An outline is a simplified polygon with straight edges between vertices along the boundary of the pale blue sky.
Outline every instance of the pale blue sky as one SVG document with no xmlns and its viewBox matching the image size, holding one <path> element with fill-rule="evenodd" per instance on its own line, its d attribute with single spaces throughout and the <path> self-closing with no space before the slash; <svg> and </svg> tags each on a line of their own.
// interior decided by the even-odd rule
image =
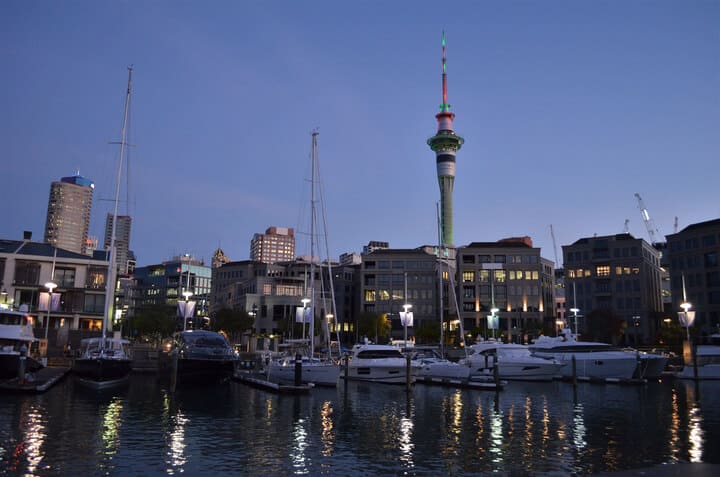
<svg viewBox="0 0 720 477">
<path fill-rule="evenodd" d="M 554 225 L 559 247 L 586 236 L 620 233 L 627 218 L 631 234 L 648 239 L 633 193 L 640 193 L 661 234 L 672 233 L 675 215 L 682 226 L 720 217 L 720 1 L 504 1 L 462 2 L 388 1 L 6 1 L 0 2 L 0 136 L 3 184 L 0 194 L 4 209 L 0 238 L 20 238 L 26 229 L 42 240 L 50 182 L 77 170 L 97 183 L 91 233 L 101 237 L 114 186 L 118 139 L 129 63 L 135 65 L 130 165 L 130 213 L 135 217 L 131 245 L 143 266 L 186 252 L 208 259 L 218 243 L 234 261 L 248 258 L 250 237 L 272 225 L 306 228 L 304 216 L 312 128 L 319 128 L 320 159 L 326 194 L 331 255 L 360 250 L 370 240 L 388 240 L 393 247 L 406 248 L 437 242 L 435 203 L 439 198 L 434 155 L 425 142 L 436 130 L 435 114 L 441 101 L 440 35 L 447 32 L 449 92 L 457 132 L 467 139 L 458 156 L 454 198 L 456 245 L 529 234 L 546 258 L 554 259 L 549 226 Z M 306 253 L 306 240 L 299 240 L 298 253 Z"/>
</svg>

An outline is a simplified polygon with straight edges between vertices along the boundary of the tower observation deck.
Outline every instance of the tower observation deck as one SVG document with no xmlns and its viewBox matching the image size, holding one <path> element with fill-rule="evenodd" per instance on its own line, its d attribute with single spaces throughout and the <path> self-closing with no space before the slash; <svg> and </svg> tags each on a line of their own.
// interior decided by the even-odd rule
<svg viewBox="0 0 720 477">
<path fill-rule="evenodd" d="M 436 116 L 438 127 L 437 133 L 426 141 L 436 155 L 437 174 L 440 190 L 440 222 L 441 246 L 453 246 L 453 205 L 452 198 L 456 166 L 456 154 L 465 141 L 453 131 L 453 121 L 455 114 L 450 111 L 450 105 L 447 100 L 446 47 L 445 35 L 443 31 L 442 42 L 442 103 L 440 107 L 440 111 Z"/>
</svg>

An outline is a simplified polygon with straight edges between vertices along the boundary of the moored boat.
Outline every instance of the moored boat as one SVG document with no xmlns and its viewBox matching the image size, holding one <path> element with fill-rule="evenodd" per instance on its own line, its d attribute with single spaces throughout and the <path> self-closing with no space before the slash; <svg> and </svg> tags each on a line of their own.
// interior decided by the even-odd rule
<svg viewBox="0 0 720 477">
<path fill-rule="evenodd" d="M 597 342 L 579 341 L 569 329 L 565 329 L 558 337 L 541 336 L 532 343 L 529 347 L 530 352 L 536 356 L 546 358 L 553 358 L 565 365 L 560 370 L 561 376 L 565 378 L 573 378 L 573 369 L 572 362 L 575 358 L 575 372 L 577 377 L 595 379 L 629 380 L 633 378 L 637 365 L 636 357 L 605 343 Z"/>
<path fill-rule="evenodd" d="M 416 375 L 408 365 L 406 357 L 401 353 L 399 349 L 391 345 L 383 345 L 367 343 L 363 344 L 356 344 L 351 350 L 348 366 L 348 379 L 353 380 L 397 384 L 406 384 L 409 378 L 410 383 L 415 383 Z"/>
<path fill-rule="evenodd" d="M 527 346 L 513 343 L 505 343 L 494 340 L 487 340 L 468 346 L 469 357 L 460 362 L 469 366 L 471 379 L 489 378 L 494 374 L 493 366 L 497 366 L 500 379 L 535 381 L 549 381 L 560 374 L 563 363 L 552 357 L 533 356 Z"/>
<path fill-rule="evenodd" d="M 8 379 L 18 377 L 21 358 L 25 357 L 25 372 L 34 372 L 44 367 L 37 357 L 37 350 L 38 340 L 34 336 L 29 316 L 25 313 L 11 310 L 0 310 L 0 379 Z"/>
<path fill-rule="evenodd" d="M 714 344 L 700 345 L 696 345 L 697 365 L 697 378 L 703 380 L 715 380 L 720 379 L 720 345 L 715 343 L 720 343 L 720 334 L 714 334 L 710 336 L 710 342 Z M 695 379 L 695 365 L 691 363 L 684 366 L 676 375 L 677 378 L 684 379 Z"/>
<path fill-rule="evenodd" d="M 203 330 L 188 330 L 176 332 L 172 338 L 165 341 L 159 356 L 159 371 L 165 374 L 174 375 L 177 383 L 211 384 L 228 381 L 232 376 L 238 361 L 237 355 L 224 336 L 219 333 Z"/>
<path fill-rule="evenodd" d="M 131 359 L 129 347 L 129 341 L 118 337 L 95 337 L 81 340 L 80 356 L 74 360 L 73 373 L 80 379 L 81 383 L 100 389 L 114 386 L 127 382 L 131 371 Z"/>
<path fill-rule="evenodd" d="M 412 355 L 411 364 L 417 379 L 422 380 L 426 378 L 444 380 L 466 380 L 470 378 L 471 369 L 468 365 L 451 361 L 441 357 L 438 352 L 433 349 L 416 348 Z"/>
</svg>

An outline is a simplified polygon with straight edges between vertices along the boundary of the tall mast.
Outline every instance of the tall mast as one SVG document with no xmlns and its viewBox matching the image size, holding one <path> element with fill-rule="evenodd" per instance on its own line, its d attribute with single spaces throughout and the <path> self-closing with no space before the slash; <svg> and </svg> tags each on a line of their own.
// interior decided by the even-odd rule
<svg viewBox="0 0 720 477">
<path fill-rule="evenodd" d="M 119 198 L 120 192 L 123 162 L 126 146 L 127 125 L 131 94 L 133 66 L 128 66 L 128 81 L 121 132 L 120 150 L 114 201 L 113 220 L 112 224 L 108 266 L 102 334 L 103 338 L 107 338 L 107 329 L 112 324 L 111 316 L 113 309 L 117 275 L 116 252 L 116 234 Z"/>
<path fill-rule="evenodd" d="M 311 254 L 310 281 L 311 294 L 310 299 L 311 312 L 310 331 L 310 346 L 311 358 L 314 354 L 314 328 L 315 306 L 315 228 L 316 218 L 315 195 L 315 180 L 317 153 L 317 137 L 320 133 L 316 130 L 312 131 L 311 176 L 311 212 L 310 239 L 311 245 L 310 250 Z"/>
</svg>

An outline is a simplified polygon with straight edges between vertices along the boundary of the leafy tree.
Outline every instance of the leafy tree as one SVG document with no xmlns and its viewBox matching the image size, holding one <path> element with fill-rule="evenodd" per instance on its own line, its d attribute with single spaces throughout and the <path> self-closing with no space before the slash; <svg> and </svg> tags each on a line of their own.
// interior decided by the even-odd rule
<svg viewBox="0 0 720 477">
<path fill-rule="evenodd" d="M 250 314 L 243 310 L 236 310 L 225 308 L 220 310 L 216 313 L 212 323 L 213 330 L 218 331 L 224 331 L 227 335 L 237 341 L 237 337 L 246 331 L 252 329 L 254 324 L 254 318 Z"/>
<path fill-rule="evenodd" d="M 415 335 L 418 343 L 438 343 L 440 339 L 440 325 L 439 321 L 429 320 L 431 321 L 425 320 L 415 329 Z"/>
<path fill-rule="evenodd" d="M 140 309 L 132 320 L 132 326 L 138 336 L 146 337 L 158 342 L 164 337 L 171 335 L 175 329 L 175 314 L 173 309 L 162 305 L 151 306 Z"/>
<path fill-rule="evenodd" d="M 616 343 L 624 334 L 625 321 L 611 309 L 596 309 L 587 314 L 587 334 L 590 340 L 611 343 Z"/>
<path fill-rule="evenodd" d="M 360 336 L 366 336 L 376 342 L 381 338 L 385 337 L 388 335 L 391 325 L 390 321 L 387 316 L 387 314 L 378 314 L 371 312 L 362 312 L 358 318 L 358 332 Z"/>
</svg>

